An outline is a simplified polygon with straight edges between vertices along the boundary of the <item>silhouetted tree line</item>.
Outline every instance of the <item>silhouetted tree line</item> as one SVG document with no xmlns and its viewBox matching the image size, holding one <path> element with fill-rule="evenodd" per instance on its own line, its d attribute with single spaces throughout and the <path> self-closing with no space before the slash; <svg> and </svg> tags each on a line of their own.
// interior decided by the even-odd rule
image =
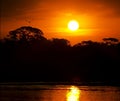
<svg viewBox="0 0 120 101">
<path fill-rule="evenodd" d="M 1 82 L 12 81 L 46 81 L 50 82 L 53 81 L 57 82 L 61 81 L 76 82 L 76 81 L 81 82 L 101 82 L 117 84 L 118 82 L 120 85 L 120 78 L 119 80 L 120 74 L 119 70 L 120 66 L 120 43 L 118 39 L 114 38 L 104 38 L 102 42 L 95 42 L 90 40 L 86 41 L 83 41 L 72 46 L 68 40 L 55 38 L 51 39 L 50 40 L 44 37 L 44 34 L 40 29 L 31 27 L 32 26 L 24 26 L 9 32 L 8 36 L 0 41 L 0 50 L 1 55 L 0 64 L 0 77 Z"/>
</svg>

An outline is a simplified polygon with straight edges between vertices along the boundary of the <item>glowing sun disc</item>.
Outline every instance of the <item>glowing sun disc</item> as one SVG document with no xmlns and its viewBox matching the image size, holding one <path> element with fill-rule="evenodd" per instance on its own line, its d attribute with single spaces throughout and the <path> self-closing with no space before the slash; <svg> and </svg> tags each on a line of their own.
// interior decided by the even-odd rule
<svg viewBox="0 0 120 101">
<path fill-rule="evenodd" d="M 75 20 L 71 20 L 68 24 L 68 29 L 71 29 L 69 30 L 74 31 L 78 29 L 79 27 L 79 23 Z"/>
</svg>

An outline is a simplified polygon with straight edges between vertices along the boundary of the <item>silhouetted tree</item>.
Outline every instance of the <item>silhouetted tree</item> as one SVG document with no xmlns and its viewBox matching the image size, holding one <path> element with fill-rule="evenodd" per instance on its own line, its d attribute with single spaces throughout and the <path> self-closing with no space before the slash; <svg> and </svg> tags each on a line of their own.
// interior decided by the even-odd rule
<svg viewBox="0 0 120 101">
<path fill-rule="evenodd" d="M 57 81 L 61 80 L 66 81 L 66 80 L 73 81 L 77 81 L 81 80 L 86 82 L 87 81 L 119 81 L 120 83 L 119 76 L 119 71 L 120 63 L 119 65 L 120 57 L 120 42 L 115 38 L 105 38 L 103 39 L 104 43 L 102 42 L 95 42 L 91 40 L 85 41 L 83 41 L 73 46 L 71 46 L 69 41 L 65 39 L 61 39 L 55 38 L 48 40 L 43 36 L 43 32 L 39 29 L 28 26 L 24 26 L 9 32 L 9 34 L 5 41 L 0 41 L 0 47 L 2 55 L 0 56 L 2 57 L 0 65 L 1 69 L 0 77 L 7 76 L 5 77 L 7 78 L 3 80 L 9 80 L 13 79 L 16 80 L 21 79 L 21 81 L 26 80 L 35 81 L 33 80 L 40 81 L 52 81 L 50 80 Z M 115 75 L 110 76 L 112 75 L 110 74 L 115 73 Z M 7 72 L 8 75 L 3 75 Z M 112 69 L 112 72 L 108 71 Z"/>
<path fill-rule="evenodd" d="M 53 38 L 52 41 L 54 44 L 58 45 L 69 46 L 70 44 L 70 42 L 68 40 L 64 39 Z"/>
<path fill-rule="evenodd" d="M 67 48 L 68 47 L 70 47 L 70 42 L 68 40 L 64 39 L 53 38 L 51 41 L 52 43 L 52 47 L 55 49 L 59 50 L 63 50 Z"/>
<path fill-rule="evenodd" d="M 94 43 L 90 40 L 86 41 L 82 41 L 81 44 L 84 45 L 90 45 Z"/>
<path fill-rule="evenodd" d="M 8 38 L 13 41 L 27 41 L 38 40 L 42 40 L 47 39 L 43 37 L 43 33 L 40 29 L 31 27 L 32 26 L 24 26 L 22 27 L 21 27 L 12 31 L 9 32 Z"/>
<path fill-rule="evenodd" d="M 115 38 L 103 38 L 103 40 L 107 45 L 111 45 L 116 44 L 120 41 L 119 40 Z"/>
</svg>

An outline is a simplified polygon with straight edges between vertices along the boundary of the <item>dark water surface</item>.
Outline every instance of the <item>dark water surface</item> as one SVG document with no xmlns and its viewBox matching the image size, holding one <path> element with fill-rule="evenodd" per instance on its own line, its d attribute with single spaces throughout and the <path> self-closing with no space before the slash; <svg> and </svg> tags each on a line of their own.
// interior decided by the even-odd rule
<svg viewBox="0 0 120 101">
<path fill-rule="evenodd" d="M 120 101 L 120 87 L 110 86 L 83 86 L 65 85 L 0 85 L 0 101 Z"/>
</svg>

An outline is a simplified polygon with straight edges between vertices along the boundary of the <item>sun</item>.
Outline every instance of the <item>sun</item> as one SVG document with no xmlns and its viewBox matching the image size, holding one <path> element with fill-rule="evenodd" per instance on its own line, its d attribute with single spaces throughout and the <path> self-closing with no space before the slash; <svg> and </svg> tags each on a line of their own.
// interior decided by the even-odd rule
<svg viewBox="0 0 120 101">
<path fill-rule="evenodd" d="M 68 22 L 68 29 L 72 31 L 74 31 L 78 30 L 79 26 L 79 24 L 76 20 L 72 20 Z"/>
</svg>

